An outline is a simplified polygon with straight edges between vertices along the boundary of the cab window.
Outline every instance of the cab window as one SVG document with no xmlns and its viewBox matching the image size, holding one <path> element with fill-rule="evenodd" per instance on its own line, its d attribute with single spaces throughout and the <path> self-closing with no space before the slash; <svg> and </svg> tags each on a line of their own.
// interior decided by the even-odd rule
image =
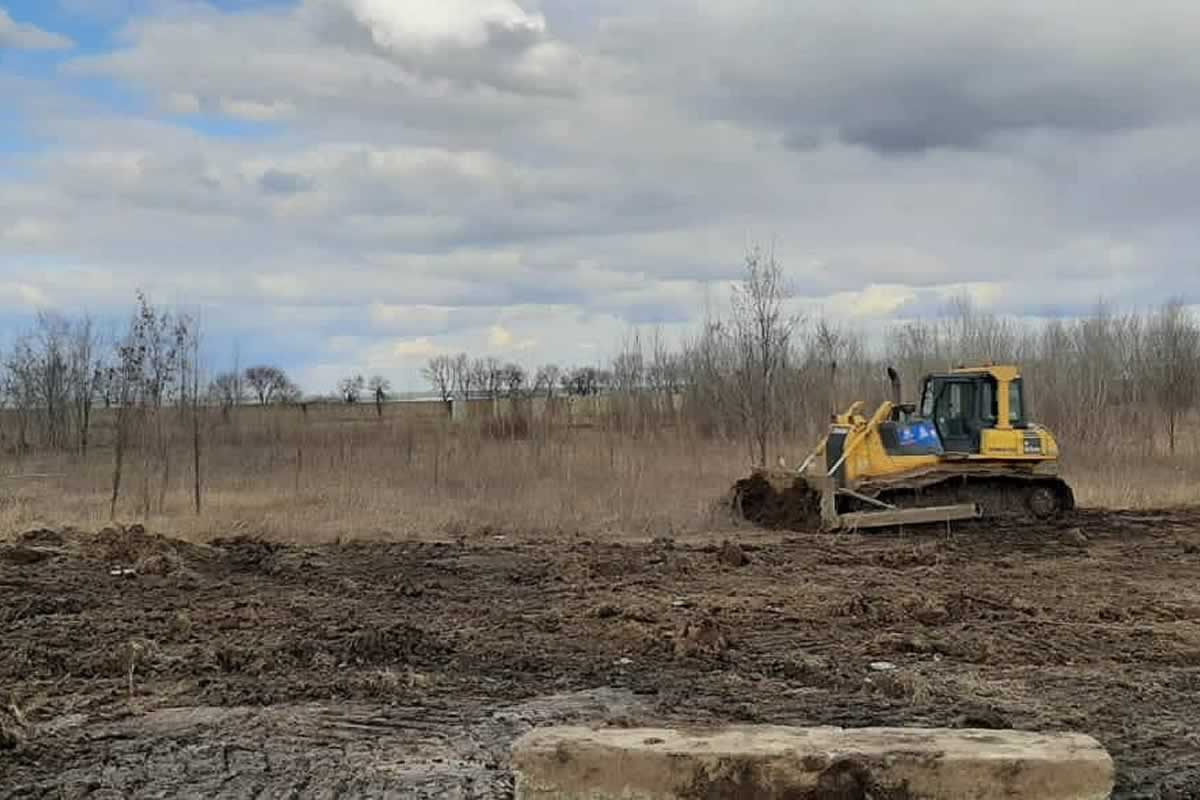
<svg viewBox="0 0 1200 800">
<path fill-rule="evenodd" d="M 1024 418 L 1022 398 L 1022 383 L 1020 379 L 1016 379 L 1009 384 L 1009 422 L 1012 424 L 1020 423 Z"/>
<path fill-rule="evenodd" d="M 989 379 L 981 382 L 981 406 L 983 418 L 986 422 L 993 423 L 997 420 L 998 414 L 998 405 L 996 387 L 996 381 Z"/>
</svg>

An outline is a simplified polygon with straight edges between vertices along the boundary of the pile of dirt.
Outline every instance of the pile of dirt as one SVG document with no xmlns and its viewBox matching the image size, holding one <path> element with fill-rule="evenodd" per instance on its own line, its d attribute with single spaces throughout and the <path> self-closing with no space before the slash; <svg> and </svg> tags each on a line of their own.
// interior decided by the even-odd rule
<svg viewBox="0 0 1200 800">
<path fill-rule="evenodd" d="M 813 489 L 805 479 L 792 472 L 757 470 L 748 477 L 737 481 L 732 489 L 730 502 L 732 513 L 739 518 L 766 529 L 803 530 L 816 529 L 820 524 L 820 494 Z"/>
</svg>

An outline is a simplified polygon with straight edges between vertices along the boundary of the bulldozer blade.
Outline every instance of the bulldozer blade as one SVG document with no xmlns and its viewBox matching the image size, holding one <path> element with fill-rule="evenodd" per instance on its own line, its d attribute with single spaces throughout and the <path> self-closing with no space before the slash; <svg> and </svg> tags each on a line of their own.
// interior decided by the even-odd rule
<svg viewBox="0 0 1200 800">
<path fill-rule="evenodd" d="M 839 528 L 846 530 L 938 523 L 956 520 L 979 518 L 982 514 L 980 507 L 975 503 L 917 508 L 845 513 L 838 516 Z"/>
</svg>

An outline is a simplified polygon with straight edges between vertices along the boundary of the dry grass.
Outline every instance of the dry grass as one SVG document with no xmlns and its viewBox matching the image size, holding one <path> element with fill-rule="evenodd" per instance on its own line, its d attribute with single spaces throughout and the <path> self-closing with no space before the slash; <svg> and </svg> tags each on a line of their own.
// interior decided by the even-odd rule
<svg viewBox="0 0 1200 800">
<path fill-rule="evenodd" d="M 708 439 L 672 427 L 635 436 L 596 428 L 539 428 L 523 439 L 497 439 L 472 430 L 363 413 L 338 419 L 301 419 L 298 411 L 286 410 L 275 416 L 258 413 L 248 422 L 226 424 L 214 419 L 205 429 L 203 513 L 193 513 L 191 455 L 181 432 L 171 450 L 168 487 L 159 504 L 163 468 L 153 461 L 147 474 L 140 454 L 133 453 L 118 514 L 120 521 L 143 521 L 152 529 L 195 540 L 240 533 L 288 541 L 327 541 L 360 538 L 466 538 L 526 535 L 633 537 L 674 536 L 729 527 L 717 503 L 749 465 L 746 448 L 739 443 Z M 100 447 L 85 458 L 46 455 L 0 466 L 9 474 L 50 473 L 51 477 L 6 479 L 0 482 L 0 531 L 15 532 L 43 525 L 96 529 L 108 523 L 112 452 Z M 1200 476 L 1200 452 L 1192 444 L 1176 456 L 1127 455 L 1125 450 L 1108 446 L 1088 457 L 1069 447 L 1065 468 L 1082 506 L 1155 507 L 1193 503 Z M 810 440 L 797 438 L 776 447 L 794 463 L 810 448 Z"/>
</svg>

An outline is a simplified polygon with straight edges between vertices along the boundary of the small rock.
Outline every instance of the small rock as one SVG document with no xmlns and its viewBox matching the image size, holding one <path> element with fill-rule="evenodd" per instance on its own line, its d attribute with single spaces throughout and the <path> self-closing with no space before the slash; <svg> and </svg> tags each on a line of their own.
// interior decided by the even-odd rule
<svg viewBox="0 0 1200 800">
<path fill-rule="evenodd" d="M 688 601 L 684 599 L 676 599 L 671 602 L 672 607 L 677 608 L 685 608 L 690 605 Z"/>
<path fill-rule="evenodd" d="M 609 604 L 603 604 L 594 610 L 593 615 L 600 619 L 610 619 L 619 616 L 621 612 L 617 606 Z"/>
<path fill-rule="evenodd" d="M 870 669 L 877 672 L 883 672 L 894 671 L 896 667 L 895 663 L 884 661 L 876 661 L 869 664 Z"/>
<path fill-rule="evenodd" d="M 628 666 L 634 663 L 632 659 L 627 657 L 623 657 L 613 662 L 619 666 Z"/>
<path fill-rule="evenodd" d="M 1200 553 L 1200 545 L 1192 542 L 1181 542 L 1182 550 L 1185 554 L 1193 555 L 1199 553 Z"/>
<path fill-rule="evenodd" d="M 720 562 L 728 566 L 735 567 L 741 567 L 749 564 L 750 560 L 742 548 L 737 543 L 726 540 L 722 544 L 718 557 Z"/>
<path fill-rule="evenodd" d="M 1073 544 L 1081 546 L 1085 546 L 1088 544 L 1089 540 L 1085 533 L 1079 528 L 1072 528 L 1066 535 L 1067 541 Z"/>
<path fill-rule="evenodd" d="M 920 622 L 926 625 L 934 626 L 943 624 L 949 619 L 950 615 L 946 607 L 939 603 L 935 603 L 931 602 L 924 605 L 915 610 L 913 616 Z"/>
</svg>

